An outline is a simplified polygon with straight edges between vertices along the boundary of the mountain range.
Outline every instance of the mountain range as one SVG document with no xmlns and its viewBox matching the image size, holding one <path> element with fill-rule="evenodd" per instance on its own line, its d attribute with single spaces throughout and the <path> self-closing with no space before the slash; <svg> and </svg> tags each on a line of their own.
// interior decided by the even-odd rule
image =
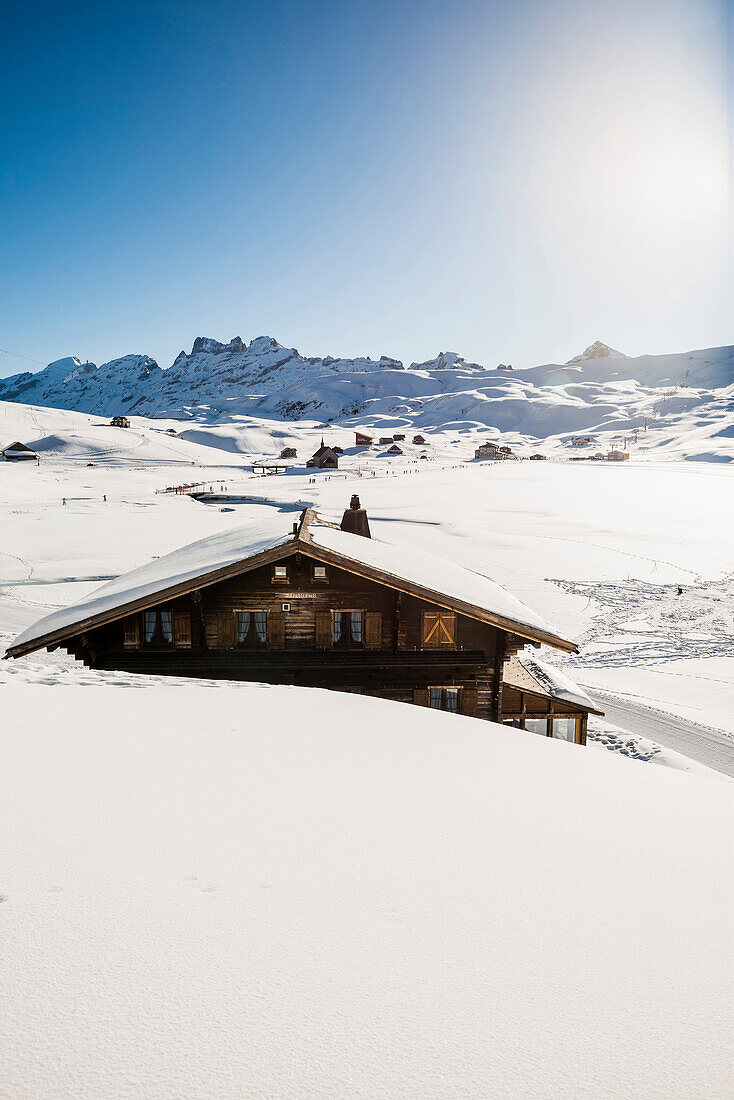
<svg viewBox="0 0 734 1100">
<path fill-rule="evenodd" d="M 189 353 L 182 351 L 169 368 L 163 369 L 148 355 L 130 354 L 98 366 L 67 356 L 41 370 L 0 379 L 0 400 L 107 416 L 121 414 L 182 420 L 210 426 L 244 416 L 266 421 L 367 424 L 453 431 L 469 425 L 538 440 L 573 432 L 627 433 L 651 421 L 675 434 L 676 419 L 684 418 L 686 431 L 734 442 L 734 346 L 664 355 L 629 357 L 598 341 L 567 363 L 516 369 L 503 365 L 493 370 L 445 351 L 431 360 L 405 365 L 398 359 L 307 357 L 263 335 L 246 344 L 238 336 L 226 343 L 199 336 Z"/>
</svg>

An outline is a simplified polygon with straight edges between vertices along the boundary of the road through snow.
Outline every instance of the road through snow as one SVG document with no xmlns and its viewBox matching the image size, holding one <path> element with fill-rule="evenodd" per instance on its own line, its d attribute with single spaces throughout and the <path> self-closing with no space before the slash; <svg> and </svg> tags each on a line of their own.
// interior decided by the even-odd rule
<svg viewBox="0 0 734 1100">
<path fill-rule="evenodd" d="M 724 731 L 700 724 L 661 710 L 647 706 L 634 699 L 630 699 L 601 690 L 597 687 L 579 681 L 598 701 L 609 721 L 630 733 L 646 737 L 726 775 L 734 777 L 734 736 Z"/>
</svg>

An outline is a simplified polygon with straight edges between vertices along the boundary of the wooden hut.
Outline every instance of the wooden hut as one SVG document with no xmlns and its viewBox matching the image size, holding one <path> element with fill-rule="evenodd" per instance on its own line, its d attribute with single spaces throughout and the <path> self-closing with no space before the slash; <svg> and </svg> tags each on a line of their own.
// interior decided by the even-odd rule
<svg viewBox="0 0 734 1100">
<path fill-rule="evenodd" d="M 378 445 L 388 445 L 394 442 L 394 436 L 384 436 L 379 438 Z"/>
<path fill-rule="evenodd" d="M 355 444 L 357 447 L 370 448 L 373 442 L 373 437 L 367 434 L 357 431 L 355 434 Z"/>
<path fill-rule="evenodd" d="M 130 420 L 125 416 L 120 415 L 116 415 L 112 417 L 109 425 L 122 428 L 130 428 L 131 426 Z"/>
<path fill-rule="evenodd" d="M 16 441 L 0 452 L 4 460 L 12 462 L 19 461 L 38 461 L 38 456 L 36 452 L 26 445 L 18 441 Z"/>
<path fill-rule="evenodd" d="M 530 714 L 551 719 L 568 714 L 560 691 L 541 713 L 515 695 L 510 698 L 511 710 L 506 712 L 504 693 L 508 661 L 528 643 L 548 645 L 572 653 L 577 647 L 551 629 L 544 620 L 488 578 L 422 550 L 371 537 L 367 514 L 354 496 L 339 525 L 306 508 L 289 535 L 275 522 L 269 539 L 260 531 L 248 543 L 244 529 L 228 530 L 159 559 L 110 582 L 77 605 L 52 612 L 17 638 L 6 655 L 15 659 L 43 648 L 63 648 L 92 668 L 156 674 L 296 684 L 356 692 L 500 721 L 521 719 L 526 725 Z M 538 685 L 522 684 L 518 690 L 542 695 Z"/>
<path fill-rule="evenodd" d="M 395 443 L 387 450 L 386 454 L 393 456 L 402 455 L 403 451 L 398 444 Z"/>
<path fill-rule="evenodd" d="M 620 462 L 629 460 L 629 453 L 618 450 L 610 450 L 607 455 L 607 460 L 610 461 Z"/>
<path fill-rule="evenodd" d="M 280 453 L 280 458 L 297 458 L 297 452 L 296 448 L 292 447 L 285 447 Z"/>
<path fill-rule="evenodd" d="M 394 433 L 393 438 L 395 442 L 400 442 L 404 441 L 406 437 L 404 433 Z"/>
<path fill-rule="evenodd" d="M 425 445 L 426 441 L 422 435 L 418 434 L 413 437 L 412 442 L 417 445 Z"/>
</svg>

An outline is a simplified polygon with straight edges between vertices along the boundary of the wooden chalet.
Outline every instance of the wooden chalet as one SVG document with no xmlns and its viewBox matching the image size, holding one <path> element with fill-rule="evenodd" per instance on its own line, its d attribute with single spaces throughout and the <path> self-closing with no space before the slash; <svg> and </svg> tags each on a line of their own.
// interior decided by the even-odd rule
<svg viewBox="0 0 734 1100">
<path fill-rule="evenodd" d="M 37 460 L 38 456 L 36 452 L 26 445 L 18 441 L 16 441 L 4 449 L 0 453 L 5 461 L 15 462 L 20 461 Z"/>
<path fill-rule="evenodd" d="M 397 443 L 393 443 L 385 453 L 392 456 L 403 455 L 403 451 Z"/>
<path fill-rule="evenodd" d="M 412 438 L 413 444 L 418 445 L 426 445 L 426 440 L 422 435 L 418 434 Z"/>
<path fill-rule="evenodd" d="M 325 446 L 322 438 L 321 445 L 313 455 L 306 463 L 307 467 L 314 468 L 337 469 L 338 465 L 339 457 L 335 450 L 329 446 Z"/>
<path fill-rule="evenodd" d="M 355 446 L 365 448 L 371 448 L 373 441 L 373 437 L 364 433 L 356 431 L 355 434 Z"/>
<path fill-rule="evenodd" d="M 93 669 L 303 685 L 355 692 L 501 721 L 505 716 L 503 686 L 506 663 L 527 644 L 552 646 L 567 652 L 577 651 L 574 643 L 560 636 L 539 616 L 486 577 L 418 549 L 371 537 L 366 513 L 355 496 L 338 524 L 306 508 L 289 533 L 283 533 L 281 514 L 253 528 L 230 530 L 173 552 L 108 583 L 75 606 L 49 614 L 15 640 L 5 656 L 18 658 L 43 648 L 63 648 Z M 513 695 L 511 718 L 528 713 Z"/>
<path fill-rule="evenodd" d="M 130 420 L 125 416 L 120 415 L 116 415 L 112 417 L 109 425 L 122 428 L 130 428 L 131 426 Z"/>
<path fill-rule="evenodd" d="M 285 447 L 280 453 L 280 458 L 297 458 L 297 452 L 296 448 L 292 447 Z"/>
<path fill-rule="evenodd" d="M 380 437 L 378 441 L 379 445 L 388 445 L 394 443 L 394 436 L 384 436 Z"/>
</svg>

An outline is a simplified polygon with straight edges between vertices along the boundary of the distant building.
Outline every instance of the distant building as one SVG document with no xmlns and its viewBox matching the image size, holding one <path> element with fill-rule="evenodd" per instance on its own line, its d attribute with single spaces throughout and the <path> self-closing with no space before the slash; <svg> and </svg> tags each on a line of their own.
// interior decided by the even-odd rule
<svg viewBox="0 0 734 1100">
<path fill-rule="evenodd" d="M 546 456 L 540 453 L 536 453 L 530 456 L 530 461 L 537 461 L 546 460 Z"/>
<path fill-rule="evenodd" d="M 340 446 L 336 446 L 332 448 L 335 454 L 336 454 L 340 456 L 344 454 L 344 450 Z"/>
<path fill-rule="evenodd" d="M 355 445 L 358 447 L 363 447 L 368 448 L 372 446 L 373 440 L 371 436 L 361 432 L 355 432 Z"/>
<path fill-rule="evenodd" d="M 121 428 L 130 428 L 131 426 L 129 419 L 126 416 L 117 415 L 112 418 L 109 425 Z"/>
<path fill-rule="evenodd" d="M 280 458 L 297 458 L 297 450 L 292 447 L 287 447 L 282 450 L 280 454 Z"/>
<path fill-rule="evenodd" d="M 422 435 L 419 434 L 414 436 L 412 442 L 417 445 L 425 445 L 426 441 Z"/>
<path fill-rule="evenodd" d="M 338 455 L 334 449 L 325 445 L 322 438 L 321 445 L 311 458 L 306 463 L 307 467 L 327 469 L 334 469 L 338 468 Z"/>
<path fill-rule="evenodd" d="M 629 453 L 618 450 L 610 450 L 607 455 L 607 461 L 625 461 L 629 460 Z"/>
<path fill-rule="evenodd" d="M 493 441 L 487 441 L 475 449 L 474 458 L 480 460 L 484 460 L 489 459 L 500 460 L 504 457 L 499 448 Z"/>
<path fill-rule="evenodd" d="M 379 445 L 386 445 L 394 443 L 394 437 L 392 436 L 379 437 Z"/>
<path fill-rule="evenodd" d="M 513 370 L 513 369 L 512 365 L 499 364 L 496 369 L 499 370 Z"/>
<path fill-rule="evenodd" d="M 37 460 L 38 456 L 35 451 L 20 442 L 16 441 L 0 452 L 5 461 L 18 461 Z"/>
<path fill-rule="evenodd" d="M 505 445 L 499 448 L 500 453 L 504 455 L 512 455 L 512 451 L 511 447 Z"/>
<path fill-rule="evenodd" d="M 403 453 L 402 449 L 396 444 L 393 444 L 386 453 L 389 455 L 402 455 Z"/>
<path fill-rule="evenodd" d="M 394 441 L 397 442 L 401 442 L 405 440 L 405 434 L 401 433 L 395 433 L 393 437 Z"/>
</svg>

